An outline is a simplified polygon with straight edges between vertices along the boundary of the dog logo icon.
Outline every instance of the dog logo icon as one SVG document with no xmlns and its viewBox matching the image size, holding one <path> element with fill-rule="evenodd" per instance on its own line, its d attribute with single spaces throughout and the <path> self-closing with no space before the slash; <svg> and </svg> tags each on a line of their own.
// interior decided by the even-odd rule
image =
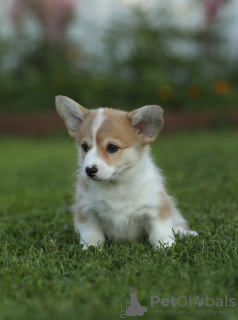
<svg viewBox="0 0 238 320">
<path fill-rule="evenodd" d="M 198 306 L 199 307 L 203 305 L 204 305 L 203 297 L 200 297 L 198 296 L 194 298 L 194 304 Z"/>
<path fill-rule="evenodd" d="M 120 317 L 122 318 L 126 318 L 128 316 L 143 316 L 146 311 L 147 313 L 147 307 L 145 306 L 141 306 L 140 302 L 138 300 L 137 293 L 135 292 L 128 292 L 125 294 L 116 301 L 121 301 L 121 312 L 123 312 Z M 125 309 L 127 310 L 122 310 Z"/>
</svg>

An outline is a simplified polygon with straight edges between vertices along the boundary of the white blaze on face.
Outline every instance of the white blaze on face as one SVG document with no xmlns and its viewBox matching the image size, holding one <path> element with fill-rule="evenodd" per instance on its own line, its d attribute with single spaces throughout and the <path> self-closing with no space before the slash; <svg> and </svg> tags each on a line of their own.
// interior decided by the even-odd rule
<svg viewBox="0 0 238 320">
<path fill-rule="evenodd" d="M 83 175 L 87 178 L 89 178 L 86 173 L 86 169 L 87 167 L 91 168 L 96 165 L 98 171 L 97 172 L 95 176 L 95 179 L 101 180 L 105 180 L 110 179 L 115 171 L 114 167 L 110 166 L 99 156 L 96 136 L 99 129 L 102 125 L 104 121 L 106 118 L 104 114 L 103 115 L 104 110 L 103 108 L 99 108 L 94 122 L 92 128 L 92 146 L 90 150 L 87 153 L 85 157 L 82 169 L 83 173 Z"/>
</svg>

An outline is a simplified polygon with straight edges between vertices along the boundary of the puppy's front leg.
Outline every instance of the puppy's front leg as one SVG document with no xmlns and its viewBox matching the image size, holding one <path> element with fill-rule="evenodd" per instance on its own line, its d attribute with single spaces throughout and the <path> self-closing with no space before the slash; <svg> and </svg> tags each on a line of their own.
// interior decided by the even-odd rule
<svg viewBox="0 0 238 320">
<path fill-rule="evenodd" d="M 97 246 L 102 245 L 105 241 L 105 237 L 100 225 L 96 219 L 92 217 L 88 218 L 88 217 L 84 215 L 79 213 L 75 213 L 75 218 L 74 220 L 76 232 L 78 232 L 80 236 L 80 244 L 83 244 L 83 250 L 87 249 L 89 245 Z"/>
<path fill-rule="evenodd" d="M 149 225 L 149 232 L 148 237 L 149 235 L 149 241 L 153 247 L 157 247 L 159 248 L 161 247 L 161 243 L 165 244 L 165 246 L 170 247 L 175 243 L 174 237 L 172 229 L 172 219 L 170 218 L 164 221 L 158 218 L 151 218 Z"/>
</svg>

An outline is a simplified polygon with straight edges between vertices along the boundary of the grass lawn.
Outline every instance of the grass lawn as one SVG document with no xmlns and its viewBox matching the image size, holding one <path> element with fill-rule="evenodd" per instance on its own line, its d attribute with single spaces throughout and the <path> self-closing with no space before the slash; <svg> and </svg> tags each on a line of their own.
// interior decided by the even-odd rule
<svg viewBox="0 0 238 320">
<path fill-rule="evenodd" d="M 114 243 L 100 252 L 90 247 L 88 251 L 83 251 L 73 230 L 71 215 L 69 206 L 72 200 L 77 156 L 73 141 L 67 136 L 54 136 L 36 139 L 11 137 L 0 138 L 0 319 L 33 320 L 64 319 L 120 319 L 121 311 L 121 303 L 116 300 L 126 293 L 136 291 L 139 302 L 148 309 L 143 317 L 130 317 L 144 319 L 238 319 L 238 313 L 238 170 L 238 132 L 234 131 L 185 133 L 173 135 L 162 134 L 153 145 L 153 155 L 167 179 L 167 186 L 169 193 L 175 196 L 184 215 L 188 220 L 191 228 L 199 233 L 199 237 L 190 237 L 178 240 L 174 247 L 161 250 L 152 250 L 148 242 L 118 245 Z M 189 304 L 185 307 L 176 305 L 162 306 L 160 302 L 151 307 L 150 302 L 151 296 L 166 298 L 185 296 L 179 300 L 180 304 Z M 196 297 L 203 297 L 204 304 L 200 306 L 194 304 Z M 122 307 L 125 311 L 129 296 L 125 295 L 122 300 Z M 235 306 L 225 306 L 226 297 L 235 302 Z"/>
</svg>

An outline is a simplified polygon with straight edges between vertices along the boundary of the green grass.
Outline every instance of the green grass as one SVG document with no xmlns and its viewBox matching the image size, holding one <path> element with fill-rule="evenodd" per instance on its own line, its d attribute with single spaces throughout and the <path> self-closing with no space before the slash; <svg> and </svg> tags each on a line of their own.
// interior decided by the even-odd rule
<svg viewBox="0 0 238 320">
<path fill-rule="evenodd" d="M 238 319 L 238 204 L 237 200 L 238 160 L 238 132 L 207 132 L 166 135 L 162 134 L 153 145 L 154 157 L 166 176 L 168 192 L 177 198 L 180 208 L 193 229 L 200 233 L 198 238 L 189 237 L 177 241 L 175 247 L 153 251 L 148 242 L 118 245 L 114 243 L 100 251 L 90 247 L 88 251 L 83 251 L 74 232 L 69 207 L 72 201 L 77 156 L 73 141 L 65 135 L 38 139 L 7 137 L 0 139 L 0 319 L 40 319 L 44 320 L 53 319 L 120 319 L 120 303 L 116 300 L 127 292 L 136 291 L 141 304 L 148 307 L 148 311 L 141 319 L 202 319 L 206 318 L 227 319 Z M 199 307 L 194 304 L 190 307 L 163 307 L 159 304 L 150 307 L 150 299 L 151 295 L 166 298 L 184 296 L 217 298 L 235 298 L 236 307 Z M 191 316 L 190 311 L 198 314 Z"/>
</svg>

